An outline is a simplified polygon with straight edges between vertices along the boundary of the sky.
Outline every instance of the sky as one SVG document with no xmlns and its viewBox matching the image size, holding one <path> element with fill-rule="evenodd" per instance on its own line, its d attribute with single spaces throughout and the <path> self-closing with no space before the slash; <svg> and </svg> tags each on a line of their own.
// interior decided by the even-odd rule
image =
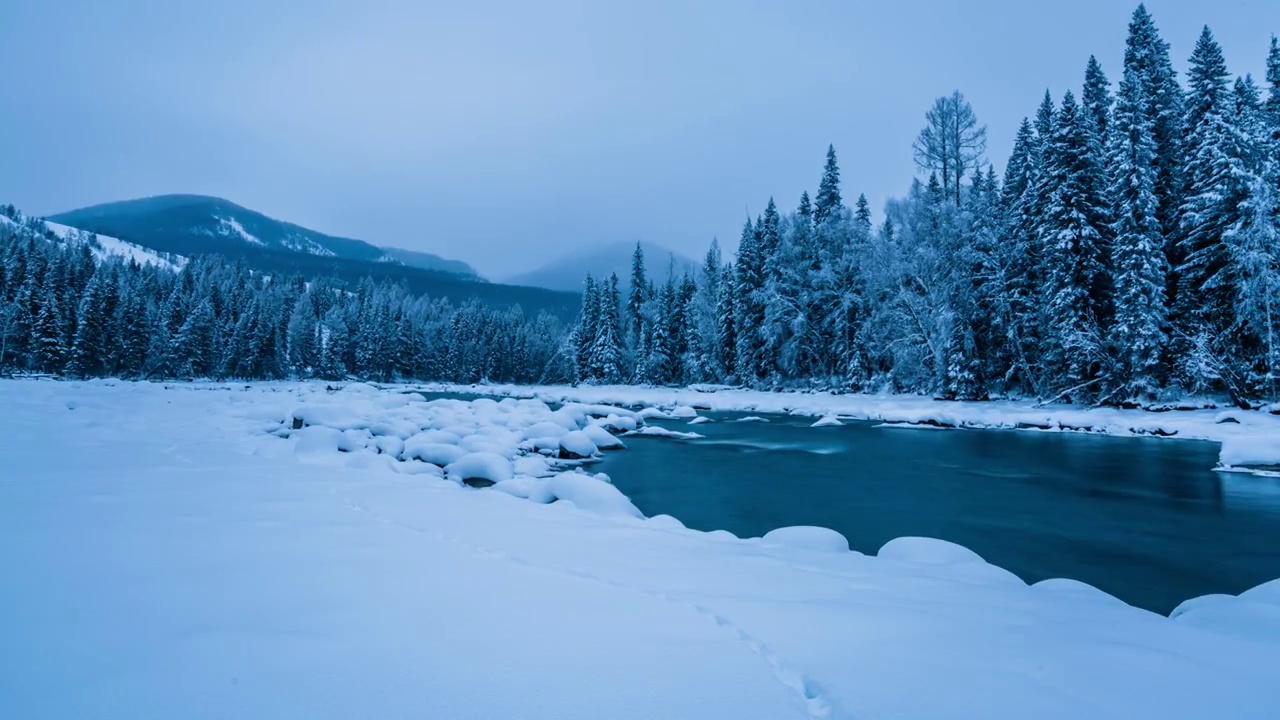
<svg viewBox="0 0 1280 720">
<path fill-rule="evenodd" d="M 1081 85 L 1088 56 L 1096 55 L 1114 84 L 1118 80 L 1132 2 L 1122 0 L 915 2 L 824 1 L 576 2 L 253 0 L 18 0 L 5 6 L 0 31 L 0 201 L 37 216 L 115 200 L 170 193 L 210 194 L 320 231 L 462 259 L 497 279 L 595 244 L 644 239 L 699 258 L 713 237 L 733 249 L 745 217 L 759 213 L 771 196 L 786 210 L 816 188 L 828 143 L 837 147 L 846 202 L 864 192 L 875 209 L 906 190 L 915 174 L 911 144 L 933 99 L 960 88 L 990 132 L 988 159 L 1002 169 L 1021 117 L 1032 114 L 1047 87 L 1057 96 Z M 1213 28 L 1233 73 L 1262 76 L 1270 35 L 1280 32 L 1280 3 L 1275 0 L 1150 0 L 1147 4 L 1181 72 L 1203 25 Z"/>
</svg>

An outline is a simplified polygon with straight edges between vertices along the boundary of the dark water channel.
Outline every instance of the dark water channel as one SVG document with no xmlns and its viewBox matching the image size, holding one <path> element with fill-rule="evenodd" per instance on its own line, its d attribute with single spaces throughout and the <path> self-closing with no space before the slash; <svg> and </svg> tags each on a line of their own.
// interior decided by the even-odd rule
<svg viewBox="0 0 1280 720">
<path fill-rule="evenodd" d="M 872 423 L 851 423 L 841 427 L 809 428 L 812 419 L 770 415 L 768 423 L 734 422 L 742 414 L 710 413 L 715 422 L 688 426 L 686 421 L 657 421 L 660 426 L 703 433 L 705 439 L 686 441 L 632 436 L 628 450 L 611 453 L 600 466 L 646 515 L 669 514 L 700 530 L 725 529 L 741 537 L 759 536 L 775 528 L 792 525 L 824 525 L 845 534 L 854 549 L 871 555 L 888 540 L 905 535 L 931 536 L 959 543 L 1030 582 L 1052 577 L 1068 577 L 1090 583 L 1134 605 L 1165 613 L 1187 598 L 1213 592 L 1236 593 L 1280 575 L 1280 479 L 1213 473 L 1218 445 L 1205 442 L 1011 431 L 935 430 L 877 427 Z"/>
</svg>

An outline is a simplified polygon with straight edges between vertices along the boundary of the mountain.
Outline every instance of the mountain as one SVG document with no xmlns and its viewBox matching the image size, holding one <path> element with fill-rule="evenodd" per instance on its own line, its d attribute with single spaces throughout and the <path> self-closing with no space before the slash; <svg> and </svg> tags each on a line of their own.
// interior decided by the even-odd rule
<svg viewBox="0 0 1280 720">
<path fill-rule="evenodd" d="M 509 283 L 565 291 L 581 292 L 584 279 L 588 272 L 597 279 L 608 278 L 611 273 L 617 273 L 622 287 L 626 288 L 630 277 L 632 257 L 636 242 L 618 242 L 570 254 L 539 268 L 514 275 L 504 279 Z M 656 283 L 666 281 L 669 261 L 674 260 L 674 273 L 678 278 L 687 272 L 696 275 L 700 264 L 688 258 L 655 244 L 641 241 L 641 245 L 644 255 L 647 274 Z"/>
<path fill-rule="evenodd" d="M 389 247 L 381 247 L 385 254 L 391 258 L 405 265 L 428 270 L 436 270 L 450 273 L 478 281 L 484 280 L 475 269 L 468 264 L 462 261 L 447 259 L 434 254 Z"/>
<path fill-rule="evenodd" d="M 273 218 L 220 198 L 196 195 L 163 195 L 153 197 L 102 204 L 50 216 L 49 220 L 74 227 L 120 237 L 163 251 L 191 256 L 210 253 L 223 254 L 230 248 L 244 246 L 355 260 L 394 262 L 398 261 L 382 248 L 360 240 L 332 236 Z M 429 267 L 447 272 L 452 271 L 443 267 Z M 468 266 L 464 274 L 475 275 Z"/>
<path fill-rule="evenodd" d="M 581 300 L 578 293 L 485 282 L 467 265 L 425 253 L 384 249 L 360 240 L 332 236 L 269 217 L 221 198 L 193 195 L 167 195 L 93 206 L 47 217 L 48 221 L 129 243 L 168 256 L 217 255 L 246 263 L 250 267 L 272 275 L 299 275 L 306 278 L 329 276 L 353 285 L 368 277 L 376 281 L 403 282 L 411 292 L 461 302 L 477 300 L 496 307 L 519 305 L 529 316 L 545 310 L 567 321 L 575 317 Z"/>
</svg>

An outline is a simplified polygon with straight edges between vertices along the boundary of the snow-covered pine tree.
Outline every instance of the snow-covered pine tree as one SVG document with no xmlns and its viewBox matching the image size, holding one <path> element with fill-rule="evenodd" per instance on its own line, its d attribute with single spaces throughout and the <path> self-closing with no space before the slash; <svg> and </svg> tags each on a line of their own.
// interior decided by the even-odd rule
<svg viewBox="0 0 1280 720">
<path fill-rule="evenodd" d="M 1111 386 L 1120 401 L 1149 399 L 1163 383 L 1165 372 L 1160 363 L 1166 342 L 1166 278 L 1168 269 L 1159 217 L 1159 201 L 1156 195 L 1157 165 L 1156 145 L 1142 78 L 1130 69 L 1120 83 L 1109 153 L 1110 191 L 1113 207 L 1115 241 L 1113 253 L 1114 321 L 1110 331 L 1111 344 L 1117 357 Z"/>
<path fill-rule="evenodd" d="M 1050 381 L 1056 390 L 1080 389 L 1068 394 L 1073 400 L 1092 395 L 1088 384 L 1097 379 L 1103 360 L 1102 331 L 1098 320 L 1104 313 L 1106 277 L 1102 249 L 1109 241 L 1108 212 L 1105 203 L 1102 169 L 1094 163 L 1093 136 L 1090 119 L 1079 108 L 1072 93 L 1067 91 L 1056 118 L 1053 142 L 1049 151 L 1045 179 L 1052 192 L 1039 233 L 1045 242 L 1045 298 L 1044 359 Z"/>
<path fill-rule="evenodd" d="M 602 284 L 601 289 L 597 294 L 599 298 L 599 309 L 596 321 L 595 335 L 590 352 L 589 362 L 586 375 L 589 380 L 610 384 L 615 384 L 621 381 L 623 376 L 623 353 L 621 333 L 618 280 L 616 273 L 611 275 L 607 283 Z"/>
<path fill-rule="evenodd" d="M 825 164 L 817 195 L 814 199 L 813 214 L 813 221 L 815 225 L 820 225 L 838 216 L 842 205 L 842 200 L 840 190 L 840 173 L 836 153 L 833 145 L 829 145 L 827 152 Z"/>
<path fill-rule="evenodd" d="M 725 263 L 721 269 L 721 278 L 717 288 L 716 317 L 716 356 L 717 364 L 721 371 L 721 380 L 728 380 L 737 376 L 736 364 L 737 330 L 736 326 L 737 310 L 735 306 L 736 286 L 736 272 L 733 263 Z"/>
<path fill-rule="evenodd" d="M 1235 101 L 1228 83 L 1229 76 L 1220 47 L 1207 27 L 1202 32 L 1191 58 L 1185 124 L 1187 130 L 1186 199 L 1182 207 L 1178 253 L 1182 261 L 1175 269 L 1177 289 L 1172 311 L 1176 330 L 1175 348 L 1179 356 L 1188 356 L 1192 348 L 1209 348 L 1214 356 L 1181 363 L 1181 380 L 1192 392 L 1214 388 L 1221 381 L 1230 392 L 1240 392 L 1239 383 L 1231 378 L 1227 362 L 1234 340 L 1230 332 L 1236 302 L 1230 251 L 1224 239 L 1233 226 L 1241 221 L 1240 206 L 1250 196 L 1252 181 L 1246 168 L 1247 138 L 1236 122 Z M 1206 368 L 1214 369 L 1209 375 L 1201 372 Z"/>
<path fill-rule="evenodd" d="M 594 278 L 588 273 L 585 280 L 580 313 L 574 333 L 575 354 L 574 358 L 575 374 L 578 380 L 586 380 L 589 376 L 589 372 L 592 346 L 596 336 L 600 303 Z"/>
<path fill-rule="evenodd" d="M 744 225 L 735 265 L 736 271 L 734 300 L 735 314 L 734 326 L 736 330 L 735 365 L 739 379 L 745 383 L 754 384 L 764 379 L 767 374 L 766 357 L 766 343 L 764 335 L 765 308 L 761 298 L 764 285 L 764 259 L 761 252 L 762 232 L 762 220 L 758 218 L 754 225 L 749 219 Z"/>
<path fill-rule="evenodd" d="M 1159 204 L 1159 213 L 1166 254 L 1170 267 L 1176 267 L 1180 260 L 1177 254 L 1176 240 L 1180 221 L 1183 188 L 1182 166 L 1184 161 L 1183 94 L 1170 58 L 1169 45 L 1161 37 L 1153 19 L 1144 5 L 1140 4 L 1133 14 L 1130 22 L 1124 57 L 1124 74 L 1133 73 L 1143 85 L 1143 95 L 1147 103 L 1145 111 L 1156 147 L 1156 193 Z"/>
<path fill-rule="evenodd" d="M 626 319 L 628 336 L 633 350 L 637 347 L 642 329 L 643 315 L 643 308 L 649 298 L 647 292 L 649 287 L 645 267 L 644 254 L 641 244 L 637 241 L 632 257 L 630 280 Z"/>
</svg>

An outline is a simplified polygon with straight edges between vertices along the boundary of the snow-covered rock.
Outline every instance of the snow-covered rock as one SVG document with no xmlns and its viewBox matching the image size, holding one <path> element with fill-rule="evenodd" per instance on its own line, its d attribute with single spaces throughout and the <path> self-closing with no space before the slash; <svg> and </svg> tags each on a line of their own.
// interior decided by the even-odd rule
<svg viewBox="0 0 1280 720">
<path fill-rule="evenodd" d="M 567 501 L 581 509 L 606 516 L 640 518 L 644 517 L 633 503 L 614 486 L 586 473 L 574 472 L 565 472 L 554 476 L 545 482 L 544 487 L 548 501 L 560 500 Z"/>
<path fill-rule="evenodd" d="M 588 424 L 581 432 L 599 449 L 617 449 L 626 447 L 623 441 L 616 437 L 600 425 Z"/>
<path fill-rule="evenodd" d="M 597 447 L 588 434 L 582 431 L 576 430 L 564 434 L 559 440 L 560 456 L 565 459 L 584 459 L 592 457 L 597 453 Z"/>
<path fill-rule="evenodd" d="M 940 539 L 923 537 L 900 537 L 887 542 L 877 553 L 877 558 L 933 564 L 972 563 L 985 564 L 985 560 L 976 553 L 966 547 Z"/>
<path fill-rule="evenodd" d="M 463 456 L 445 467 L 445 472 L 449 477 L 475 487 L 484 487 L 513 478 L 512 462 L 504 456 L 491 452 L 474 452 Z"/>
<path fill-rule="evenodd" d="M 455 445 L 429 442 L 419 442 L 416 436 L 404 442 L 402 459 L 409 460 L 414 459 L 441 466 L 447 466 L 459 460 L 466 455 L 467 451 Z"/>
<path fill-rule="evenodd" d="M 843 424 L 841 420 L 835 415 L 825 415 L 813 423 L 812 423 L 810 427 L 818 428 L 823 427 L 842 426 Z"/>
</svg>

